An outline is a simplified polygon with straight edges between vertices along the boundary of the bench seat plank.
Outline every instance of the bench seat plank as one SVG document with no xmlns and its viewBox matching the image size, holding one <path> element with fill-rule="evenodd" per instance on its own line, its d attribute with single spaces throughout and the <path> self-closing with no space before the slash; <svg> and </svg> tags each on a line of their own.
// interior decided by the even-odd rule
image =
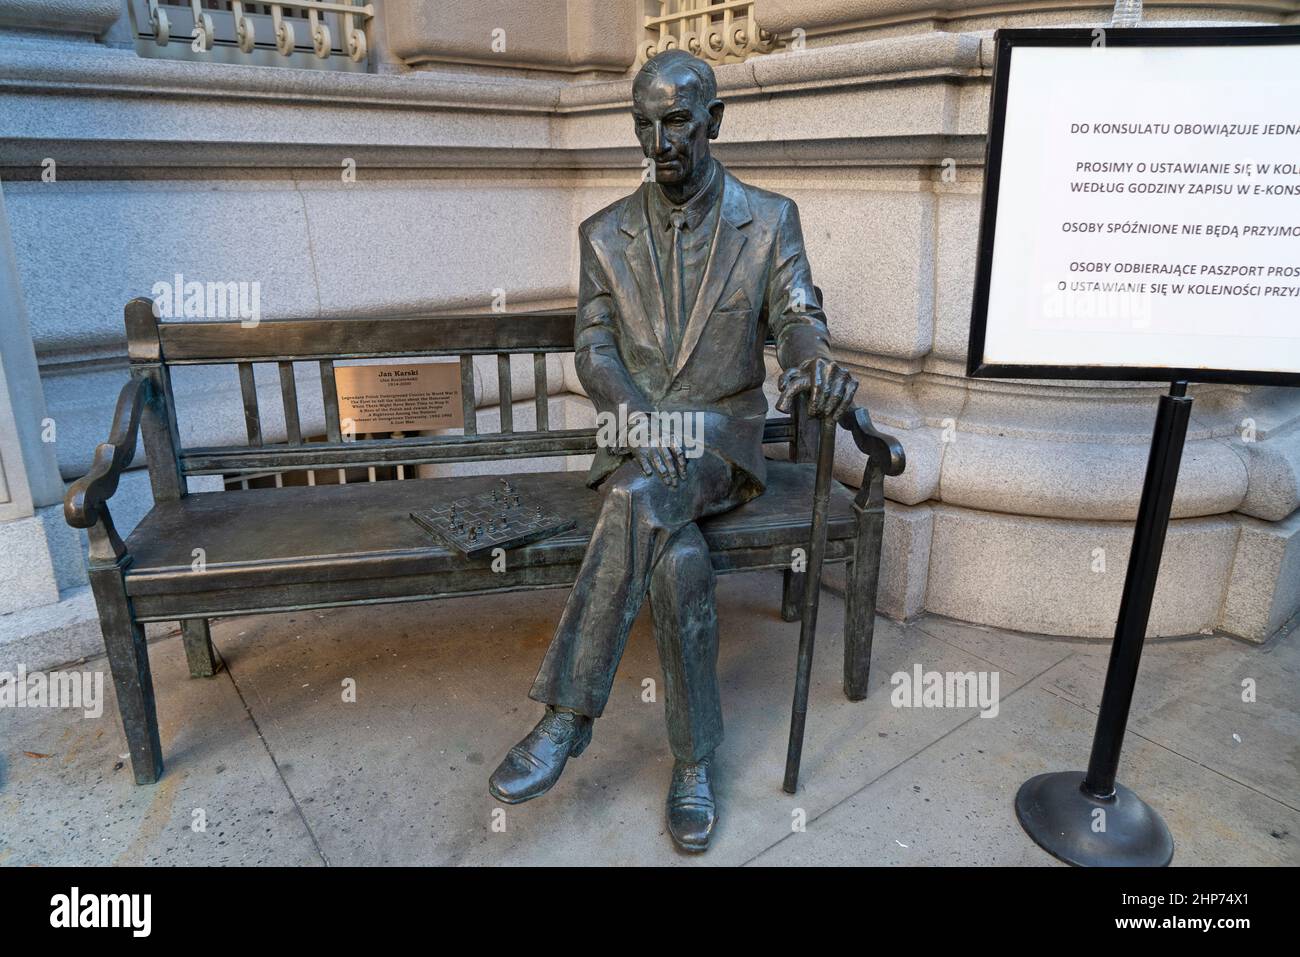
<svg viewBox="0 0 1300 957">
<path fill-rule="evenodd" d="M 583 557 L 603 496 L 585 487 L 585 471 L 522 474 L 511 478 L 526 496 L 545 497 L 578 522 L 570 531 L 508 553 L 506 573 L 493 573 L 489 556 L 470 560 L 439 542 L 409 519 L 409 511 L 442 501 L 474 495 L 492 488 L 499 476 L 469 476 L 328 486 L 257 489 L 196 494 L 154 506 L 127 540 L 132 560 L 125 584 L 139 620 L 159 620 L 374 601 L 386 601 L 570 585 Z M 814 472 L 810 466 L 770 461 L 767 493 L 739 508 L 701 523 L 719 572 L 789 565 L 791 548 L 807 543 Z M 835 482 L 831 501 L 828 562 L 849 558 L 854 527 L 851 491 Z M 194 548 L 204 548 L 205 570 L 192 570 Z"/>
</svg>

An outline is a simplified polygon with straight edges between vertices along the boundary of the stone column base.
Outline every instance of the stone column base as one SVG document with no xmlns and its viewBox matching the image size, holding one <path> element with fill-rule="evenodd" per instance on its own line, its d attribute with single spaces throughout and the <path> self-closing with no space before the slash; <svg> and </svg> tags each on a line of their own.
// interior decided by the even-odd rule
<svg viewBox="0 0 1300 957">
<path fill-rule="evenodd" d="M 5 587 L 0 590 L 0 616 L 59 602 L 61 592 L 86 584 L 83 536 L 65 524 L 61 505 L 37 508 L 34 515 L 0 523 L 0 578 Z"/>
<path fill-rule="evenodd" d="M 889 502 L 887 512 L 879 610 L 901 620 L 928 612 L 1005 629 L 1072 637 L 1109 638 L 1113 635 L 1133 532 L 1132 523 L 1056 519 L 996 513 L 932 503 L 909 506 Z M 1277 523 L 1264 522 L 1234 514 L 1171 521 L 1148 633 L 1152 637 L 1220 631 L 1262 643 L 1300 611 L 1300 513 Z"/>
</svg>

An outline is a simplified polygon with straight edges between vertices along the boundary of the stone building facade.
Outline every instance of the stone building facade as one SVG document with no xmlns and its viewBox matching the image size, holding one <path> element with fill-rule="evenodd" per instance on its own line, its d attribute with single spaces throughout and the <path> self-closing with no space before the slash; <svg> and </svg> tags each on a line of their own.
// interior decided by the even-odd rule
<svg viewBox="0 0 1300 957">
<path fill-rule="evenodd" d="M 87 613 L 83 545 L 61 519 L 63 487 L 87 468 L 126 373 L 122 305 L 181 275 L 187 281 L 255 284 L 261 318 L 388 315 L 572 305 L 576 291 L 576 224 L 638 183 L 642 163 L 627 115 L 631 77 L 642 57 L 673 43 L 714 61 L 727 111 L 717 155 L 742 179 L 796 198 L 839 357 L 854 370 L 877 424 L 903 439 L 910 467 L 891 482 L 880 610 L 900 619 L 927 611 L 987 625 L 1062 635 L 1107 637 L 1113 627 L 1159 387 L 1122 383 L 970 381 L 964 375 L 994 28 L 1005 25 L 1106 25 L 1111 5 L 1075 0 L 751 0 L 374 0 L 345 15 L 334 4 L 116 0 L 0 0 L 0 581 L 0 613 L 13 622 Z M 1193 386 L 1194 411 L 1151 631 L 1173 635 L 1214 629 L 1263 641 L 1300 608 L 1300 392 L 1274 388 Z M 214 444 L 243 435 L 237 383 L 199 373 L 177 381 L 181 430 L 190 443 Z M 1298 0 L 1149 3 L 1150 24 L 1300 23 Z M 122 484 L 113 512 L 124 531 L 149 507 L 148 481 L 138 470 Z M 590 415 L 570 365 L 553 398 L 572 424 Z M 840 478 L 857 482 L 862 461 L 849 442 L 839 448 Z M 323 428 L 308 412 L 311 383 L 302 381 L 304 430 Z M 495 385 L 484 375 L 477 402 L 496 405 Z M 522 375 L 513 395 L 527 406 L 533 379 Z M 267 380 L 265 409 L 277 408 L 275 384 Z"/>
</svg>

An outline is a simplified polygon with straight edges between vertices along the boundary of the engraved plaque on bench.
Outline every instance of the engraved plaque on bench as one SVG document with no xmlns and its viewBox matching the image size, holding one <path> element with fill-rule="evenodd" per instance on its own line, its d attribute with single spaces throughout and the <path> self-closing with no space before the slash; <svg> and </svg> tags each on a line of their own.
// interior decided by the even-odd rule
<svg viewBox="0 0 1300 957">
<path fill-rule="evenodd" d="M 465 497 L 410 513 L 413 520 L 445 543 L 472 558 L 489 554 L 495 548 L 512 549 L 535 542 L 573 528 L 577 521 L 560 515 L 546 502 L 529 495 L 504 477 L 492 491 Z"/>
<path fill-rule="evenodd" d="M 381 433 L 464 427 L 459 364 L 445 362 L 425 362 L 410 364 L 372 364 L 334 367 L 339 406 L 339 417 L 346 431 L 350 420 L 353 433 Z"/>
</svg>

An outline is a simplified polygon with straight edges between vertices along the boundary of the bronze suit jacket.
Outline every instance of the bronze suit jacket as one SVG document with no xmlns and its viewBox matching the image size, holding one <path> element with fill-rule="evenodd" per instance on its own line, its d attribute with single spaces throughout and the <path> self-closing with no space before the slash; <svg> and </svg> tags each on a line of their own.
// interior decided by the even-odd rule
<svg viewBox="0 0 1300 957">
<path fill-rule="evenodd" d="M 812 281 L 796 205 L 791 199 L 744 184 L 720 167 L 724 180 L 722 208 L 702 282 L 675 356 L 665 353 L 667 315 L 646 213 L 646 191 L 655 188 L 652 182 L 587 219 L 580 227 L 580 275 L 575 338 L 576 372 L 597 410 L 617 415 L 620 403 L 630 411 L 696 411 L 704 413 L 704 449 L 738 467 L 756 495 L 764 489 L 766 473 L 761 440 L 766 415 L 764 345 L 769 329 L 776 339 L 778 358 L 785 369 L 813 356 L 829 357 L 827 326 Z M 593 460 L 587 484 L 598 485 L 623 462 L 627 454 L 601 447 Z"/>
</svg>

